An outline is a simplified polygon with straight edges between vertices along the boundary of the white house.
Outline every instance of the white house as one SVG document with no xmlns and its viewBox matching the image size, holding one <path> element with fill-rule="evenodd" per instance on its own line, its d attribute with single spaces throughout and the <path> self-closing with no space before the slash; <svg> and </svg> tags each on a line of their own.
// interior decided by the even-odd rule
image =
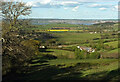
<svg viewBox="0 0 120 82">
<path fill-rule="evenodd" d="M 90 48 L 92 47 L 87 47 L 77 46 L 78 49 L 87 51 L 88 52 L 95 52 L 95 49 Z"/>
<path fill-rule="evenodd" d="M 41 46 L 38 48 L 45 48 L 45 46 Z"/>
</svg>

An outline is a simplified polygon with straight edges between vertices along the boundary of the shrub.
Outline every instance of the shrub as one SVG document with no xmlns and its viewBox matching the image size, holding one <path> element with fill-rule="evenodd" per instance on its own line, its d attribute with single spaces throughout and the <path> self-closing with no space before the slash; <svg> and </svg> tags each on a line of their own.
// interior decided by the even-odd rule
<svg viewBox="0 0 120 82">
<path fill-rule="evenodd" d="M 72 46 L 72 51 L 74 51 L 78 48 L 76 46 Z"/>
<path fill-rule="evenodd" d="M 80 55 L 79 57 L 81 51 L 79 51 L 81 50 L 76 48 L 75 51 L 75 55 L 76 59 L 79 59 Z"/>
<path fill-rule="evenodd" d="M 89 59 L 99 59 L 100 57 L 100 53 L 96 52 L 94 52 L 89 55 Z"/>
<path fill-rule="evenodd" d="M 87 59 L 89 54 L 89 53 L 83 50 L 81 51 L 80 49 L 76 49 L 75 52 L 76 59 Z"/>
</svg>

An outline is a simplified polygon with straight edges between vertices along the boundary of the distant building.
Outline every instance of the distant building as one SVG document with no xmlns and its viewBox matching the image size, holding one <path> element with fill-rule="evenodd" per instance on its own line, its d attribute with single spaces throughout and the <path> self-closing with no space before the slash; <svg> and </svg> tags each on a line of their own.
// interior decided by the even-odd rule
<svg viewBox="0 0 120 82">
<path fill-rule="evenodd" d="M 58 46 L 58 48 L 62 48 L 62 46 Z"/>
<path fill-rule="evenodd" d="M 91 34 L 95 33 L 96 34 L 98 32 L 88 32 Z"/>
<path fill-rule="evenodd" d="M 88 32 L 91 34 L 93 34 L 93 32 Z"/>
<path fill-rule="evenodd" d="M 45 48 L 45 46 L 41 46 L 38 48 Z"/>
<path fill-rule="evenodd" d="M 77 46 L 77 48 L 81 49 L 79 50 L 84 50 L 88 52 L 95 52 L 95 49 L 90 48 L 92 47 L 87 47 Z"/>
</svg>

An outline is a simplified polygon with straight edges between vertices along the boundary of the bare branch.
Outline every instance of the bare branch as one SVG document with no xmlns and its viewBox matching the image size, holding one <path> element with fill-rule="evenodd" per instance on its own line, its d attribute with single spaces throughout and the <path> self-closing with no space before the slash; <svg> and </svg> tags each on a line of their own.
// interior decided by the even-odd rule
<svg viewBox="0 0 120 82">
<path fill-rule="evenodd" d="M 2 10 L 2 14 L 4 18 L 10 20 L 10 24 L 12 20 L 14 25 L 15 23 L 16 25 L 16 20 L 17 20 L 19 16 L 23 15 L 24 16 L 29 15 L 31 12 L 31 7 L 25 6 L 25 3 L 19 2 L 2 2 L 1 5 L 0 9 Z"/>
</svg>

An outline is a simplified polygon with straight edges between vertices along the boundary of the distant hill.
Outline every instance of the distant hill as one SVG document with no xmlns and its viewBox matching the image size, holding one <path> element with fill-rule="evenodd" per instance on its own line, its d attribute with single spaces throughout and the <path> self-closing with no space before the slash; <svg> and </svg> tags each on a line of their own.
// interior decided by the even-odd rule
<svg viewBox="0 0 120 82">
<path fill-rule="evenodd" d="M 102 19 L 104 20 L 100 19 L 28 19 L 31 20 L 32 23 L 37 23 L 35 24 L 39 23 L 37 24 L 42 23 L 62 23 L 75 24 L 86 24 L 86 25 L 99 23 L 104 22 L 116 22 L 119 20 L 115 19 Z"/>
</svg>

